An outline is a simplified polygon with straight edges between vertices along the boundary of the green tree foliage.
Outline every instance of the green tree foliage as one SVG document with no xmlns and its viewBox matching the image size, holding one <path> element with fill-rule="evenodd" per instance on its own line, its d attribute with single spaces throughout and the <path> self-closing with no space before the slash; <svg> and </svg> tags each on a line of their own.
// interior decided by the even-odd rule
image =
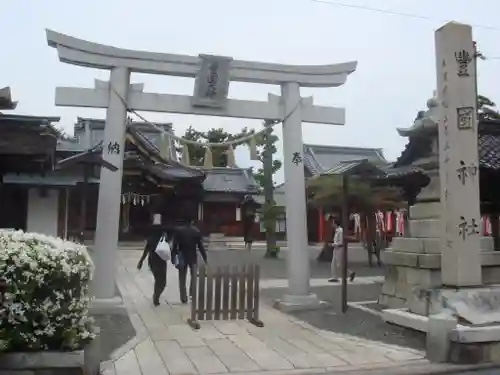
<svg viewBox="0 0 500 375">
<path fill-rule="evenodd" d="M 254 175 L 256 181 L 260 184 L 264 191 L 265 203 L 261 208 L 263 219 L 264 227 L 266 231 L 266 257 L 277 257 L 279 252 L 279 248 L 276 243 L 276 223 L 279 216 L 283 214 L 283 208 L 277 206 L 274 200 L 274 187 L 273 176 L 281 167 L 283 163 L 279 160 L 274 160 L 273 156 L 277 151 L 276 144 L 278 137 L 274 135 L 272 126 L 276 122 L 271 120 L 266 120 L 263 125 L 268 127 L 265 132 L 258 134 L 255 140 L 258 151 L 261 166 Z"/>
<path fill-rule="evenodd" d="M 398 188 L 387 186 L 372 186 L 368 180 L 361 179 L 356 176 L 351 176 L 349 181 L 348 198 L 348 204 L 350 212 L 360 212 L 364 213 L 373 212 L 379 210 L 386 210 L 398 208 L 402 206 L 404 201 L 402 191 Z M 342 206 L 343 198 L 343 193 L 342 176 L 336 175 L 323 175 L 309 179 L 307 188 L 309 200 L 316 206 L 329 210 L 338 210 Z"/>
<path fill-rule="evenodd" d="M 260 134 L 256 136 L 256 144 L 258 148 L 259 158 L 260 162 L 264 164 L 264 157 L 266 152 L 268 152 L 274 156 L 277 151 L 276 143 L 279 139 L 276 135 L 272 133 L 272 128 L 271 131 Z M 259 185 L 264 188 L 266 179 L 264 171 L 264 165 L 262 165 L 254 174 L 254 176 Z M 282 163 L 280 160 L 276 160 L 272 157 L 272 173 L 273 175 L 282 168 Z"/>
</svg>

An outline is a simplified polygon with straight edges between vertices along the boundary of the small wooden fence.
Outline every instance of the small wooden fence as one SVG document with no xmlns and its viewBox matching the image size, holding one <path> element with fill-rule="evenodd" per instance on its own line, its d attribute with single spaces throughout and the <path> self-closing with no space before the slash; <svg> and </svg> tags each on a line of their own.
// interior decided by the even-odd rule
<svg viewBox="0 0 500 375">
<path fill-rule="evenodd" d="M 260 300 L 259 293 L 260 269 L 259 265 L 249 265 L 240 267 L 236 266 L 217 267 L 214 271 L 208 267 L 200 266 L 193 284 L 191 308 L 191 316 L 187 323 L 194 329 L 200 329 L 199 320 L 227 320 L 246 319 L 251 323 L 259 327 L 264 327 L 263 322 L 259 320 L 259 304 Z"/>
</svg>

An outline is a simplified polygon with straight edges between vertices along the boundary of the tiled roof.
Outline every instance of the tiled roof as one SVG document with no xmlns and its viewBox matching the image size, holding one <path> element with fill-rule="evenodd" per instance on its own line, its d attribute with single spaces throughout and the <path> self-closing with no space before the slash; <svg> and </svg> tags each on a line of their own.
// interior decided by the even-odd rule
<svg viewBox="0 0 500 375">
<path fill-rule="evenodd" d="M 500 120 L 481 120 L 479 124 L 478 149 L 479 157 L 479 163 L 480 167 L 489 169 L 500 170 Z M 427 155 L 431 152 L 432 142 L 429 138 L 436 135 L 429 132 L 427 136 L 417 137 L 410 137 L 409 141 L 394 165 L 397 168 L 409 166 L 416 160 Z"/>
<path fill-rule="evenodd" d="M 159 178 L 172 179 L 206 176 L 203 185 L 205 191 L 214 192 L 227 192 L 247 194 L 259 193 L 260 189 L 252 174 L 251 169 L 237 168 L 216 168 L 207 169 L 195 167 L 188 167 L 176 162 L 175 149 L 174 142 L 169 149 L 172 151 L 171 159 L 164 164 L 152 164 L 142 160 L 137 162 L 137 166 L 142 166 L 150 172 L 156 174 Z M 161 133 L 157 130 L 148 125 L 138 122 L 132 122 L 127 130 L 147 151 L 153 154 L 159 154 L 159 150 L 158 146 L 161 139 Z M 82 148 L 85 141 L 85 123 L 88 122 L 91 130 L 91 143 L 94 145 L 102 141 L 104 134 L 104 120 L 82 118 L 78 118 L 75 128 L 75 137 L 77 140 L 76 144 Z M 169 123 L 155 124 L 167 131 L 172 131 L 172 124 Z M 60 146 L 74 149 L 75 145 L 64 144 Z"/>
<path fill-rule="evenodd" d="M 313 175 L 324 173 L 331 169 L 336 167 L 343 162 L 348 161 L 354 161 L 367 160 L 375 165 L 383 165 L 387 164 L 387 161 L 383 155 L 382 149 L 374 148 L 351 147 L 318 145 L 310 145 L 304 144 L 304 165 L 310 172 Z"/>
<path fill-rule="evenodd" d="M 385 173 L 373 163 L 365 159 L 361 159 L 363 160 L 345 161 L 342 162 L 333 168 L 330 169 L 323 174 L 330 175 L 346 175 L 367 172 L 371 175 L 384 175 Z"/>
<path fill-rule="evenodd" d="M 103 141 L 104 137 L 104 132 L 105 120 L 101 119 L 83 118 L 79 116 L 74 127 L 74 141 L 65 143 L 58 147 L 58 150 L 66 151 L 62 148 L 67 147 L 69 151 L 73 151 L 77 147 L 76 145 L 80 145 L 81 149 L 80 151 L 93 147 Z M 131 130 L 141 138 L 153 149 L 159 152 L 158 146 L 161 139 L 161 135 L 160 131 L 142 122 L 131 122 L 129 125 L 129 129 Z M 172 123 L 156 123 L 154 124 L 168 132 L 172 132 Z M 174 144 L 172 140 L 172 147 L 170 147 L 172 159 L 176 159 Z M 86 123 L 90 129 L 90 135 L 86 135 Z M 88 146 L 84 143 L 90 142 Z"/>
<path fill-rule="evenodd" d="M 199 182 L 205 178 L 203 172 L 195 173 L 191 170 L 175 162 L 167 164 L 163 163 L 155 163 L 148 159 L 146 159 L 142 156 L 136 154 L 126 155 L 124 166 L 131 168 L 138 168 L 151 174 L 161 180 L 166 181 L 175 181 L 187 179 L 198 179 Z"/>
<path fill-rule="evenodd" d="M 155 163 L 138 156 L 127 153 L 124 158 L 128 165 L 133 165 L 150 173 L 163 180 L 173 180 L 187 178 L 204 178 L 204 172 L 197 168 L 184 166 L 177 162 L 174 157 L 163 163 Z M 78 117 L 75 127 L 75 136 L 73 140 L 62 142 L 58 145 L 58 151 L 82 152 L 88 149 L 87 143 L 94 147 L 103 141 L 105 121 L 100 119 L 91 119 Z M 143 123 L 132 122 L 127 129 L 127 133 L 133 136 L 136 141 L 151 155 L 159 155 L 159 150 L 158 145 L 161 138 L 161 132 Z M 171 131 L 172 127 L 170 123 L 165 124 L 156 124 L 167 131 Z M 170 148 L 173 157 L 175 150 L 173 142 Z M 90 134 L 85 133 L 90 128 Z"/>
<path fill-rule="evenodd" d="M 251 169 L 214 167 L 210 169 L 203 169 L 206 174 L 206 178 L 203 184 L 205 191 L 214 192 L 226 192 L 247 194 L 258 193 L 260 192 L 260 187 L 254 178 Z"/>
<path fill-rule="evenodd" d="M 500 170 L 500 134 L 481 134 L 478 139 L 479 157 L 479 163 L 480 167 L 489 169 Z"/>
</svg>

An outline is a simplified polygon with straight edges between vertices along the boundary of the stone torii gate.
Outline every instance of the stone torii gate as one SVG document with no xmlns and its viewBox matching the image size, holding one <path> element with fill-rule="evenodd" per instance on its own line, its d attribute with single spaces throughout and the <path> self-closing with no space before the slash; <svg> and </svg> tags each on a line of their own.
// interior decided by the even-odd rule
<svg viewBox="0 0 500 375">
<path fill-rule="evenodd" d="M 301 66 L 242 61 L 226 57 L 203 55 L 197 57 L 122 49 L 93 43 L 55 32 L 48 29 L 46 33 L 49 46 L 57 48 L 60 61 L 74 65 L 110 71 L 110 82 L 96 81 L 94 88 L 56 87 L 56 106 L 107 108 L 103 158 L 119 168 L 115 173 L 102 168 L 100 178 L 94 258 L 96 269 L 94 283 L 94 295 L 99 300 L 112 303 L 115 298 L 116 251 L 118 242 L 120 195 L 122 179 L 123 155 L 127 110 L 190 114 L 283 121 L 284 164 L 286 199 L 287 237 L 289 247 L 288 266 L 288 291 L 281 302 L 286 307 L 312 306 L 318 303 L 317 297 L 310 292 L 310 277 L 306 220 L 306 199 L 303 162 L 302 122 L 342 125 L 346 122 L 344 109 L 313 105 L 312 97 L 301 98 L 300 87 L 336 87 L 345 83 L 348 75 L 356 70 L 357 62 L 317 66 Z M 143 92 L 143 84 L 130 84 L 131 72 L 196 78 L 194 96 L 162 94 Z M 231 99 L 227 98 L 230 81 L 281 85 L 281 96 L 269 95 L 268 102 Z"/>
</svg>

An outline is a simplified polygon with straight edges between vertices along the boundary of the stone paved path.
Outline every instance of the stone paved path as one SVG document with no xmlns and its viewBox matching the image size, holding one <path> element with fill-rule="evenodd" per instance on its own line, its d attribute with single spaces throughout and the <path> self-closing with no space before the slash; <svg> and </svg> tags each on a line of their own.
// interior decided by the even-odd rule
<svg viewBox="0 0 500 375">
<path fill-rule="evenodd" d="M 426 363 L 421 352 L 362 339 L 352 336 L 320 330 L 300 320 L 277 311 L 263 304 L 261 308 L 261 318 L 265 324 L 265 328 L 258 328 L 245 321 L 223 321 L 201 322 L 201 329 L 195 332 L 185 323 L 189 312 L 188 306 L 181 305 L 178 297 L 176 272 L 170 266 L 168 277 L 168 287 L 160 307 L 153 308 L 151 301 L 152 289 L 152 277 L 146 266 L 141 272 L 135 269 L 140 252 L 134 251 L 119 251 L 119 263 L 118 284 L 131 319 L 137 332 L 137 336 L 113 354 L 113 361 L 104 365 L 104 375 L 143 375 L 232 374 L 265 374 L 269 375 L 288 374 L 315 374 L 346 370 L 373 368 L 393 368 L 404 365 Z"/>
</svg>

